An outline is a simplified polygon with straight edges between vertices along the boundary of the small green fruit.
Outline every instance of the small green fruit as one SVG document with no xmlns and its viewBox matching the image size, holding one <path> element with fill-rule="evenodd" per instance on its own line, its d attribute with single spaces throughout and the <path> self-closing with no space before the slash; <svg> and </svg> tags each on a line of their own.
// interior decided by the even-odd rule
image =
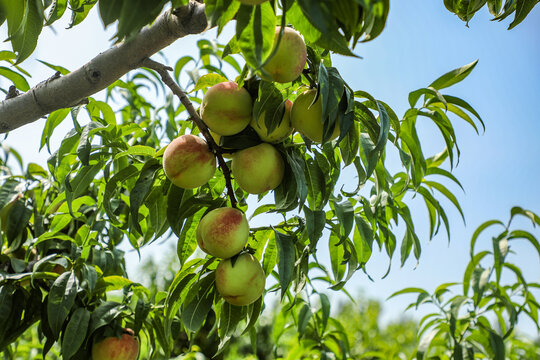
<svg viewBox="0 0 540 360">
<path fill-rule="evenodd" d="M 201 106 L 201 116 L 206 125 L 214 132 L 220 135 L 225 136 L 237 134 L 247 127 L 251 119 L 252 107 L 252 100 L 248 91 L 244 87 L 239 88 L 235 82 L 223 82 L 210 87 L 204 96 Z"/>
<path fill-rule="evenodd" d="M 279 152 L 271 145 L 267 143 L 263 143 L 239 151 L 234 153 L 231 168 L 234 179 L 243 190 L 251 194 L 260 194 L 274 189 L 281 184 L 284 173 L 284 162 Z"/>
<path fill-rule="evenodd" d="M 278 49 L 274 55 L 263 67 L 264 72 L 261 74 L 265 78 L 269 77 L 269 80 L 281 83 L 291 82 L 300 76 L 305 66 L 307 59 L 307 51 L 305 43 L 300 34 L 290 27 L 286 27 L 281 38 Z M 277 44 L 281 27 L 277 27 L 275 32 L 274 49 Z"/>
<path fill-rule="evenodd" d="M 322 100 L 320 96 L 314 104 L 313 101 L 316 95 L 316 90 L 309 90 L 299 95 L 293 104 L 291 111 L 291 122 L 293 127 L 310 140 L 318 143 L 322 142 L 323 134 Z M 333 132 L 329 140 L 333 140 L 339 136 L 340 132 L 339 126 L 336 121 Z"/>
<path fill-rule="evenodd" d="M 221 296 L 229 303 L 238 306 L 248 305 L 256 301 L 263 293 L 265 286 L 265 273 L 257 259 L 250 254 L 245 253 L 238 256 L 233 266 L 231 259 L 224 260 L 220 262 L 216 270 L 216 287 Z"/>
</svg>

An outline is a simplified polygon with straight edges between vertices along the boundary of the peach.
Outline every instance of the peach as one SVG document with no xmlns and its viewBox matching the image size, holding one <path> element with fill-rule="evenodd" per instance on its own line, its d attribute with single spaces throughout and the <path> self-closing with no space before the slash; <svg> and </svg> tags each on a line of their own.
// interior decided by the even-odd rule
<svg viewBox="0 0 540 360">
<path fill-rule="evenodd" d="M 187 134 L 174 139 L 167 147 L 163 155 L 163 167 L 166 175 L 174 185 L 187 189 L 193 189 L 205 184 L 211 179 L 215 172 L 216 166 L 216 160 L 205 141 L 198 136 Z"/>
<path fill-rule="evenodd" d="M 273 143 L 277 143 L 281 142 L 291 134 L 293 130 L 290 119 L 290 114 L 292 103 L 290 100 L 286 100 L 285 105 L 285 111 L 281 122 L 272 132 L 268 133 L 268 130 L 265 124 L 265 113 L 263 113 L 259 116 L 258 120 L 252 119 L 250 124 L 264 142 Z"/>
<path fill-rule="evenodd" d="M 248 91 L 244 88 L 239 88 L 235 82 L 223 82 L 210 87 L 204 96 L 201 106 L 201 117 L 208 127 L 214 132 L 224 136 L 236 134 L 245 129 L 251 120 L 252 106 L 252 99 Z"/>
<path fill-rule="evenodd" d="M 305 43 L 300 34 L 290 27 L 285 27 L 278 49 L 272 58 L 266 62 L 262 68 L 262 74 L 263 78 L 267 78 L 272 81 L 283 83 L 291 82 L 300 76 L 305 66 L 307 58 L 307 51 Z M 281 27 L 277 27 L 275 31 L 274 49 L 277 43 Z M 273 49 L 271 54 L 275 51 Z"/>
<path fill-rule="evenodd" d="M 228 303 L 238 306 L 248 305 L 256 301 L 263 293 L 265 286 L 265 274 L 258 260 L 249 253 L 245 253 L 238 256 L 233 266 L 232 259 L 222 260 L 218 265 L 216 271 L 216 286 L 219 293 Z"/>
<path fill-rule="evenodd" d="M 233 156 L 231 167 L 232 174 L 239 186 L 245 191 L 252 194 L 260 194 L 273 189 L 280 185 L 284 174 L 284 162 L 278 150 L 268 143 L 261 143 L 261 144 L 238 151 Z"/>
<path fill-rule="evenodd" d="M 291 111 L 291 122 L 293 127 L 310 140 L 318 143 L 322 142 L 323 134 L 322 100 L 320 96 L 314 104 L 312 104 L 316 94 L 316 89 L 306 91 L 299 95 L 293 104 Z M 336 121 L 333 132 L 329 140 L 333 140 L 339 136 L 340 130 L 337 121 Z"/>
<path fill-rule="evenodd" d="M 199 247 L 208 254 L 216 257 L 225 259 L 233 256 L 240 252 L 247 243 L 249 236 L 249 225 L 244 213 L 237 209 L 227 207 L 223 207 L 212 210 L 203 217 L 199 223 L 196 232 L 196 236 Z"/>
<path fill-rule="evenodd" d="M 124 332 L 120 338 L 114 337 L 109 337 L 99 342 L 95 343 L 92 347 L 92 360 L 136 360 L 139 352 L 139 343 L 132 330 L 130 329 L 124 329 Z"/>
</svg>

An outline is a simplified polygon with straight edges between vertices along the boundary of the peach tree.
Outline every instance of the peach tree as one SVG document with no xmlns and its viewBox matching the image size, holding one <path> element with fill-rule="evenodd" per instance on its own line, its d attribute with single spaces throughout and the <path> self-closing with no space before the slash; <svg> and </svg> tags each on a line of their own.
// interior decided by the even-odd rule
<svg viewBox="0 0 540 360">
<path fill-rule="evenodd" d="M 447 93 L 449 87 L 465 79 L 477 62 L 452 70 L 408 95 L 410 108 L 399 117 L 390 105 L 361 89 L 352 89 L 332 62 L 334 54 L 355 57 L 355 47 L 375 39 L 384 31 L 390 0 L 267 0 L 154 0 L 0 0 L 0 17 L 13 50 L 0 52 L 2 90 L 7 96 L 0 104 L 0 133 L 14 132 L 46 115 L 39 147 L 51 153 L 46 165 L 24 164 L 16 149 L 3 147 L 0 172 L 0 352 L 16 354 L 19 337 L 36 324 L 44 356 L 58 348 L 63 359 L 106 358 L 121 339 L 127 338 L 134 359 L 135 336 L 139 336 L 142 358 L 168 358 L 188 352 L 196 344 L 209 358 L 226 352 L 230 339 L 249 333 L 255 347 L 259 316 L 272 296 L 277 297 L 288 315 L 285 326 L 297 328 L 302 356 L 347 358 L 350 349 L 345 327 L 330 312 L 330 300 L 323 290 L 342 291 L 355 272 L 364 271 L 373 251 L 380 249 L 392 259 L 398 251 L 402 266 L 412 254 L 419 262 L 422 246 L 409 205 L 412 195 L 423 200 L 427 209 L 430 239 L 442 229 L 450 236 L 450 224 L 440 199 L 450 202 L 462 214 L 457 198 L 446 186 L 459 181 L 451 172 L 460 155 L 452 121 L 466 121 L 478 132 L 484 125 L 480 116 L 467 101 Z M 43 61 L 53 76 L 30 88 L 24 62 L 38 46 L 42 29 L 69 15 L 71 28 L 83 22 L 95 6 L 104 25 L 116 25 L 115 45 L 75 71 Z M 154 292 L 127 277 L 122 243 L 137 251 L 161 238 L 175 241 L 180 265 L 168 290 Z M 514 15 L 511 28 L 521 22 L 538 1 L 444 0 L 445 6 L 466 22 L 485 5 L 498 20 Z M 183 56 L 169 64 L 157 62 L 155 54 L 182 37 L 203 32 L 215 27 L 221 42 L 199 40 L 199 57 Z M 480 348 L 466 345 L 466 354 L 485 353 L 504 359 L 503 337 L 496 338 L 488 320 L 470 323 L 480 328 L 478 337 L 492 336 Z M 425 154 L 415 125 L 420 119 L 432 120 L 442 137 L 440 153 Z M 63 121 L 72 121 L 73 127 L 57 145 L 50 141 Z M 532 293 L 526 293 L 528 313 L 537 322 L 537 304 Z M 221 31 L 230 23 L 235 35 L 225 39 Z M 387 155 L 399 159 L 400 167 L 389 166 Z M 534 236 L 520 234 L 540 249 Z M 18 174 L 12 167 L 18 162 L 25 169 Z M 474 280 L 483 273 L 472 267 Z M 328 262 L 321 260 L 320 253 L 330 254 Z M 508 302 L 507 310 L 519 305 Z M 505 266 L 519 275 L 514 266 Z"/>
</svg>

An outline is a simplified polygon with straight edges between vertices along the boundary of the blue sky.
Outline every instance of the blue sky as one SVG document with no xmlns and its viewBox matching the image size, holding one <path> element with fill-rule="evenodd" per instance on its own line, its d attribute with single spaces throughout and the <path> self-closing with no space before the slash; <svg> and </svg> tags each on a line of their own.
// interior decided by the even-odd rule
<svg viewBox="0 0 540 360">
<path fill-rule="evenodd" d="M 391 274 L 384 280 L 380 279 L 387 267 L 387 256 L 375 253 L 367 268 L 376 281 L 371 282 L 360 272 L 352 279 L 348 288 L 354 294 L 361 293 L 383 299 L 403 287 L 418 286 L 431 290 L 443 282 L 460 281 L 467 262 L 470 236 L 476 227 L 483 221 L 496 218 L 506 220 L 511 206 L 518 205 L 540 213 L 540 141 L 540 113 L 536 108 L 540 103 L 540 42 L 537 37 L 540 26 L 540 11 L 537 6 L 522 24 L 510 31 L 505 30 L 512 19 L 500 23 L 491 21 L 486 9 L 477 14 L 467 28 L 464 23 L 444 8 L 442 0 L 393 0 L 387 25 L 381 36 L 371 42 L 358 45 L 354 51 L 364 59 L 335 58 L 334 64 L 353 89 L 366 91 L 389 104 L 401 116 L 408 107 L 407 96 L 410 91 L 426 86 L 445 72 L 479 59 L 477 67 L 464 82 L 443 91 L 467 100 L 480 113 L 486 124 L 486 132 L 479 135 L 461 120 L 454 120 L 462 158 L 454 172 L 465 188 L 465 193 L 451 186 L 461 203 L 467 220 L 465 227 L 457 211 L 447 204 L 452 230 L 452 237 L 449 246 L 443 233 L 428 244 L 426 214 L 422 206 L 412 205 L 423 246 L 423 252 L 418 266 L 412 258 L 400 270 L 398 254 L 394 260 Z M 46 28 L 36 53 L 22 65 L 35 76 L 30 83 L 35 84 L 53 74 L 33 59 L 38 58 L 74 70 L 108 47 L 113 31 L 104 32 L 94 12 L 87 21 L 69 31 L 57 25 L 57 36 Z M 47 152 L 36 153 L 44 120 L 36 123 L 14 131 L 5 142 L 19 150 L 26 161 L 45 163 L 48 156 Z M 521 266 L 530 280 L 540 282 L 540 260 L 527 246 L 516 244 L 512 248 L 519 255 L 513 261 Z M 198 55 L 194 43 L 201 37 L 190 37 L 176 42 L 164 52 L 171 61 L 183 55 Z M 443 142 L 428 123 L 420 128 L 426 154 L 440 152 Z M 384 319 L 394 318 L 402 313 L 405 303 L 413 298 L 404 297 L 387 301 Z M 70 126 L 67 122 L 56 134 L 60 140 Z M 524 322 L 524 330 L 533 333 L 532 324 Z M 130 269 L 136 268 L 136 257 L 131 257 Z M 216 37 L 213 31 L 207 34 L 208 39 Z M 8 43 L 2 43 L 0 49 L 8 49 Z M 229 38 L 221 37 L 220 42 L 225 43 Z M 529 229 L 529 223 L 519 222 Z M 537 228 L 534 233 L 540 238 L 540 233 Z M 0 35 L 5 38 L 4 26 Z"/>
</svg>

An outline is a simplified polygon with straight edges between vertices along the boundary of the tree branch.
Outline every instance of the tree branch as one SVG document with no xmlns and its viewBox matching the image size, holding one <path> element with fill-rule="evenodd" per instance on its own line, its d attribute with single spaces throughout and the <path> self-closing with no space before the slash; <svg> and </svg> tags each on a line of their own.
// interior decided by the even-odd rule
<svg viewBox="0 0 540 360">
<path fill-rule="evenodd" d="M 148 58 L 142 62 L 142 66 L 144 66 L 154 70 L 160 75 L 163 81 L 180 100 L 185 107 L 190 116 L 191 120 L 195 123 L 206 140 L 211 150 L 217 158 L 219 166 L 225 178 L 227 191 L 229 197 L 233 208 L 237 208 L 237 202 L 231 180 L 231 173 L 222 155 L 223 152 L 221 148 L 214 140 L 210 133 L 208 128 L 185 93 L 173 79 L 168 72 L 174 69 Z"/>
<path fill-rule="evenodd" d="M 201 33 L 207 28 L 207 20 L 205 14 L 205 5 L 197 1 L 191 0 L 188 5 L 166 11 L 150 26 L 145 28 L 133 38 L 102 53 L 80 68 L 63 77 L 52 78 L 37 85 L 27 92 L 7 99 L 0 103 L 0 134 L 13 130 L 26 124 L 31 123 L 56 110 L 74 106 L 81 103 L 88 97 L 104 89 L 130 71 L 139 67 L 144 60 L 171 44 L 176 40 L 187 35 Z"/>
</svg>

